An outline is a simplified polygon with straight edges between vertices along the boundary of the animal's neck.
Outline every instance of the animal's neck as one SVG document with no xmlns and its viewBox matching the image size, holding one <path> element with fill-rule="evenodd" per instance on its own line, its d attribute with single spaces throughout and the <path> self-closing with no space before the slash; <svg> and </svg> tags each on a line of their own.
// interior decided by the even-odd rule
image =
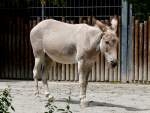
<svg viewBox="0 0 150 113">
<path fill-rule="evenodd" d="M 92 45 L 92 48 L 95 48 L 97 52 L 100 52 L 100 42 L 104 34 L 103 32 L 98 34 L 97 35 L 95 38 L 95 40 Z"/>
</svg>

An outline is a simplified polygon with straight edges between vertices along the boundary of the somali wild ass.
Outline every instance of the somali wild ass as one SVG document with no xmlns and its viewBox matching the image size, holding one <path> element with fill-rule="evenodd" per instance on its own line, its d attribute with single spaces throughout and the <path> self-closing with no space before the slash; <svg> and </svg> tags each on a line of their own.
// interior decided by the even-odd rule
<svg viewBox="0 0 150 113">
<path fill-rule="evenodd" d="M 104 54 L 106 59 L 108 63 L 111 67 L 115 67 L 117 64 L 117 47 L 118 39 L 116 33 L 117 29 L 117 25 L 118 23 L 116 18 L 113 18 L 111 22 L 111 26 L 106 25 L 101 22 L 97 20 L 95 26 L 90 26 L 86 24 L 70 24 L 58 21 L 51 19 L 45 20 L 37 24 L 31 31 L 30 36 L 31 44 L 32 46 L 35 59 L 35 63 L 33 71 L 33 76 L 36 83 L 36 89 L 38 94 L 38 77 L 41 70 L 42 72 L 42 80 L 46 90 L 46 95 L 49 95 L 48 85 L 47 81 L 48 75 L 48 71 L 51 66 L 53 61 L 56 62 L 64 64 L 73 64 L 78 63 L 79 85 L 80 83 L 80 98 L 81 104 L 83 104 L 84 106 L 86 96 L 86 92 L 88 80 L 89 73 L 92 67 L 92 65 L 96 60 L 96 58 L 99 54 L 101 52 Z"/>
</svg>

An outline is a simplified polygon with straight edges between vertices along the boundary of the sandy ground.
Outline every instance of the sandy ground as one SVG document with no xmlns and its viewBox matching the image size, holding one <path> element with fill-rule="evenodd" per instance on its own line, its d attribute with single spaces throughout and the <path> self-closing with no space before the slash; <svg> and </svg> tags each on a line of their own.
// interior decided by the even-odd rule
<svg viewBox="0 0 150 113">
<path fill-rule="evenodd" d="M 56 102 L 54 103 L 58 106 L 62 108 L 66 106 L 66 100 L 70 94 L 71 98 L 71 102 L 70 104 L 72 112 L 75 113 L 126 113 L 150 113 L 150 85 L 125 84 L 120 84 L 98 83 L 89 83 L 88 89 L 87 92 L 87 98 L 90 102 L 88 107 L 84 109 L 80 109 L 79 102 L 79 87 L 78 83 L 72 82 L 49 82 L 49 85 L 51 93 L 55 98 Z M 0 89 L 6 88 L 8 85 L 12 88 L 11 93 L 13 97 L 13 104 L 16 110 L 16 112 L 14 113 L 44 113 L 46 110 L 44 106 L 46 102 L 47 98 L 42 94 L 38 97 L 37 98 L 34 94 L 34 82 L 32 81 L 0 81 Z M 43 92 L 42 85 L 40 81 L 40 89 L 41 93 Z"/>
</svg>

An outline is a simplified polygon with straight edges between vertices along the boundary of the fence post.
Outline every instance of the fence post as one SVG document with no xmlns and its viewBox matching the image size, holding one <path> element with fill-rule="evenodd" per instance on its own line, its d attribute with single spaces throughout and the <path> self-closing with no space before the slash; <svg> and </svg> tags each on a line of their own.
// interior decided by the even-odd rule
<svg viewBox="0 0 150 113">
<path fill-rule="evenodd" d="M 42 3 L 42 20 L 44 20 L 44 5 Z"/>
<path fill-rule="evenodd" d="M 135 82 L 137 82 L 139 77 L 139 50 L 138 52 L 139 48 L 139 21 L 137 20 L 135 20 L 135 79 L 134 77 Z"/>
<path fill-rule="evenodd" d="M 141 81 L 142 83 L 143 77 L 143 25 L 145 24 L 141 23 L 140 22 L 139 36 L 139 79 L 138 77 L 140 83 Z M 146 59 L 146 58 L 145 57 L 145 59 Z"/>
<path fill-rule="evenodd" d="M 41 13 L 42 17 L 42 20 L 44 20 L 44 9 L 45 1 L 43 1 L 45 0 L 41 1 L 42 8 L 41 12 L 42 14 Z"/>
<path fill-rule="evenodd" d="M 131 64 L 127 66 L 127 81 L 132 81 L 133 76 L 132 78 L 133 64 L 133 55 L 132 46 L 133 48 L 132 43 L 133 45 L 132 40 L 133 42 L 132 37 L 132 28 L 133 24 L 132 21 L 133 23 L 132 12 L 132 4 L 130 4 L 129 7 L 129 18 L 128 33 L 128 53 L 127 60 L 127 64 Z"/>
<path fill-rule="evenodd" d="M 148 24 L 148 81 L 150 81 L 150 17 L 149 15 Z"/>
<path fill-rule="evenodd" d="M 128 4 L 126 0 L 122 0 L 122 14 L 121 23 L 122 27 L 121 36 L 121 43 L 120 41 L 121 45 L 120 43 L 121 47 L 121 80 L 122 82 L 126 82 L 127 70 L 127 55 L 126 57 L 127 53 L 127 41 L 128 37 L 127 39 L 128 35 L 127 37 L 128 31 L 127 32 L 128 18 Z"/>
</svg>

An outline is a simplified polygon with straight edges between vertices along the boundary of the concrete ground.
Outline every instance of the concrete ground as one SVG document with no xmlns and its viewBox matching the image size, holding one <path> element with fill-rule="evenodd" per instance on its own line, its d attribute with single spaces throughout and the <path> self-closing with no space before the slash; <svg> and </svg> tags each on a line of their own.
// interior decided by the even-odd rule
<svg viewBox="0 0 150 113">
<path fill-rule="evenodd" d="M 49 86 L 51 93 L 55 98 L 56 102 L 55 103 L 58 107 L 63 108 L 66 106 L 66 100 L 70 95 L 71 97 L 71 101 L 70 105 L 72 113 L 150 113 L 150 85 L 125 84 L 121 84 L 99 83 L 89 83 L 88 89 L 87 92 L 87 98 L 90 102 L 88 107 L 84 109 L 80 109 L 79 100 L 79 84 L 74 82 L 49 82 Z M 34 96 L 34 82 L 32 81 L 0 81 L 0 90 L 6 88 L 8 85 L 12 88 L 11 93 L 13 97 L 13 104 L 16 110 L 16 112 L 14 113 L 44 113 L 46 110 L 44 106 L 47 101 L 47 98 L 42 94 L 41 93 L 39 97 Z M 42 84 L 40 81 L 40 92 L 42 93 L 43 91 L 42 86 L 41 88 Z"/>
</svg>

